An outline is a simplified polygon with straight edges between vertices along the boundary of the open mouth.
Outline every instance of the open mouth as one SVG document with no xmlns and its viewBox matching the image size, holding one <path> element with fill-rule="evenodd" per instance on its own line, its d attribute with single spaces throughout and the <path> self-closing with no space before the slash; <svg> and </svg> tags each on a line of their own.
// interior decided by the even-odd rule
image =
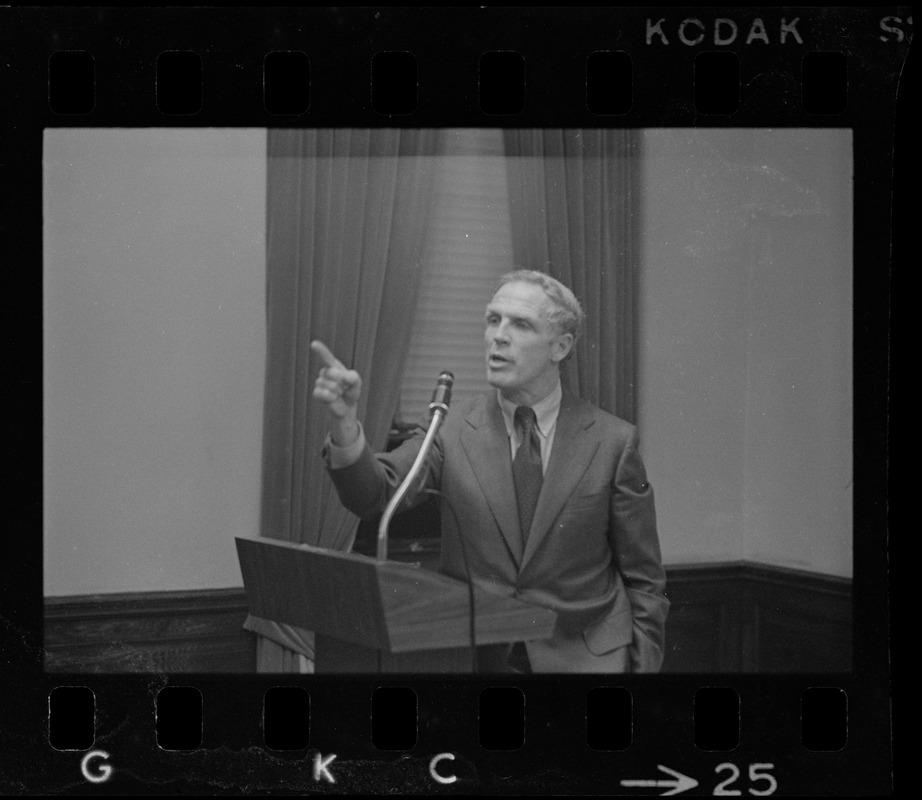
<svg viewBox="0 0 922 800">
<path fill-rule="evenodd" d="M 512 363 L 511 359 L 497 354 L 490 354 L 487 359 L 488 364 L 492 367 L 499 368 L 508 365 Z"/>
</svg>

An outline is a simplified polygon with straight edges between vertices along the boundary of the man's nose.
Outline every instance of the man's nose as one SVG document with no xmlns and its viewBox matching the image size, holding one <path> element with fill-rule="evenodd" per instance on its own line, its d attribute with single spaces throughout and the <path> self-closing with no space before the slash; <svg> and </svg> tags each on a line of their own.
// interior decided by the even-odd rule
<svg viewBox="0 0 922 800">
<path fill-rule="evenodd" d="M 508 334 L 508 329 L 506 323 L 499 323 L 492 329 L 490 338 L 495 342 L 500 343 L 508 342 L 509 339 Z"/>
</svg>

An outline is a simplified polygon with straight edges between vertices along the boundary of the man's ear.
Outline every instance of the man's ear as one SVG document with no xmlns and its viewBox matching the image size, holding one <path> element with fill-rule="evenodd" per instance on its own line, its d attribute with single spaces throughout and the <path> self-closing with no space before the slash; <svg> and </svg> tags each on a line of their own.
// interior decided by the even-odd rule
<svg viewBox="0 0 922 800">
<path fill-rule="evenodd" d="M 557 336 L 553 346 L 551 358 L 554 363 L 560 363 L 570 352 L 574 343 L 574 335 L 568 332 Z"/>
</svg>

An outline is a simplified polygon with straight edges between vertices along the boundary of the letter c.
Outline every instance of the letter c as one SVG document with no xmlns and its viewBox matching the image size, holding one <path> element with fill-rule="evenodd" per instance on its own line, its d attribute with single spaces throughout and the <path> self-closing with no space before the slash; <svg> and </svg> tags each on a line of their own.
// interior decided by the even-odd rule
<svg viewBox="0 0 922 800">
<path fill-rule="evenodd" d="M 91 774 L 89 770 L 89 760 L 97 756 L 103 759 L 109 759 L 109 753 L 99 750 L 94 750 L 87 753 L 81 761 L 81 770 L 84 777 L 89 781 L 93 783 L 102 783 L 108 780 L 113 771 L 112 766 L 107 763 L 102 763 L 99 768 L 99 773 Z"/>
<path fill-rule="evenodd" d="M 454 775 L 448 777 L 444 777 L 438 774 L 436 770 L 436 765 L 443 759 L 453 760 L 456 758 L 451 752 L 439 754 L 433 757 L 430 762 L 429 769 L 430 773 L 434 780 L 442 784 L 450 784 L 455 782 L 459 779 Z"/>
<path fill-rule="evenodd" d="M 687 18 L 681 22 L 678 28 L 678 35 L 680 40 L 687 46 L 693 46 L 699 44 L 704 38 L 704 25 L 699 19 L 693 18 Z M 685 30 L 688 25 L 695 25 L 701 29 L 700 34 L 695 38 L 691 39 L 686 36 Z"/>
</svg>

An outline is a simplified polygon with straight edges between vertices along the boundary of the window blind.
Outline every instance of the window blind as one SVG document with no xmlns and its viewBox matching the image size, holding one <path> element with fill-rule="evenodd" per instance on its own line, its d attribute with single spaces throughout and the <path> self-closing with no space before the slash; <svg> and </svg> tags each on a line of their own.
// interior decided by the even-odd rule
<svg viewBox="0 0 922 800">
<path fill-rule="evenodd" d="M 424 253 L 424 267 L 419 290 L 419 300 L 402 387 L 398 419 L 415 423 L 425 416 L 439 372 L 449 369 L 455 376 L 453 397 L 457 399 L 487 391 L 484 357 L 484 311 L 498 277 L 514 268 L 506 171 L 502 134 L 500 129 L 445 130 L 446 155 L 439 157 Z"/>
</svg>

